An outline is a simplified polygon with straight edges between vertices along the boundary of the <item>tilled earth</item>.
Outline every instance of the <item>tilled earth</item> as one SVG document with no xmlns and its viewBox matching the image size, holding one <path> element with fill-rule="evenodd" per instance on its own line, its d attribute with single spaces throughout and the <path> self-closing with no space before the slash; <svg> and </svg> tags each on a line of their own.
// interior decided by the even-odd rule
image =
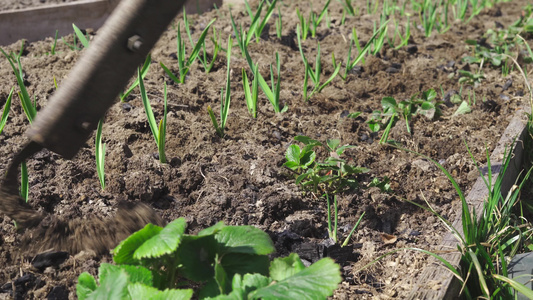
<svg viewBox="0 0 533 300">
<path fill-rule="evenodd" d="M 259 115 L 255 120 L 247 113 L 242 86 L 241 69 L 249 67 L 235 46 L 231 62 L 232 99 L 226 135 L 223 139 L 216 136 L 207 113 L 208 104 L 219 112 L 220 88 L 225 84 L 226 66 L 225 53 L 220 54 L 211 73 L 206 74 L 199 63 L 194 64 L 184 85 L 172 84 L 158 64 L 162 62 L 176 72 L 176 31 L 170 27 L 152 52 L 152 65 L 145 82 L 157 119 L 161 118 L 163 107 L 163 83 L 168 82 L 167 164 L 161 165 L 138 91 L 112 107 L 105 118 L 103 137 L 106 144 L 106 190 L 102 191 L 96 174 L 93 137 L 73 161 L 68 161 L 44 149 L 28 161 L 30 181 L 30 205 L 40 212 L 79 222 L 84 220 L 114 218 L 119 203 L 141 202 L 152 207 L 166 222 L 182 216 L 187 219 L 189 233 L 194 233 L 221 220 L 232 225 L 254 225 L 269 233 L 276 244 L 278 256 L 297 251 L 309 264 L 325 256 L 334 257 L 343 269 L 344 281 L 334 297 L 340 299 L 404 299 L 428 260 L 426 256 L 408 251 L 396 253 L 360 273 L 358 269 L 382 254 L 399 247 L 435 248 L 446 231 L 434 216 L 404 201 L 408 199 L 422 204 L 425 198 L 441 214 L 452 220 L 458 215 L 457 194 L 447 179 L 432 163 L 413 154 L 378 144 L 381 134 L 372 133 L 366 123 L 374 110 L 380 110 L 382 97 L 391 96 L 400 101 L 430 89 L 438 90 L 443 116 L 432 121 L 418 114 L 410 121 L 411 135 L 399 120 L 389 136 L 407 148 L 429 156 L 443 163 L 466 193 L 477 178 L 477 172 L 465 146 L 466 141 L 477 162 L 484 163 L 487 149 L 491 152 L 514 113 L 526 102 L 524 83 L 516 71 L 504 78 L 498 69 L 484 68 L 486 77 L 475 90 L 477 100 L 470 113 L 455 116 L 458 105 L 450 103 L 450 97 L 459 91 L 457 70 L 469 68 L 461 60 L 469 51 L 464 40 L 479 38 L 497 23 L 507 26 L 519 18 L 526 1 L 514 1 L 487 9 L 467 24 L 454 22 L 449 31 L 426 38 L 421 31 L 413 26 L 409 46 L 396 50 L 386 45 L 378 56 L 368 56 L 364 65 L 348 75 L 346 82 L 338 78 L 308 102 L 302 102 L 303 65 L 296 43 L 296 6 L 307 16 L 309 11 L 308 2 L 296 2 L 283 8 L 283 38 L 276 38 L 274 23 L 278 16 L 274 15 L 259 43 L 252 41 L 249 50 L 254 61 L 259 63 L 261 73 L 266 79 L 277 50 L 281 60 L 281 103 L 288 106 L 288 112 L 276 114 L 260 91 Z M 74 299 L 77 276 L 84 270 L 96 275 L 99 263 L 111 261 L 111 255 L 82 251 L 59 252 L 35 258 L 35 253 L 20 251 L 27 242 L 16 230 L 12 220 L 1 214 L 0 225 L 0 297 L 22 299 Z M 357 176 L 361 189 L 338 196 L 340 236 L 344 238 L 363 212 L 365 217 L 347 247 L 341 248 L 327 239 L 326 200 L 304 192 L 295 184 L 293 174 L 283 167 L 285 151 L 296 135 L 305 135 L 321 141 L 334 138 L 357 147 L 346 150 L 345 156 L 352 164 L 368 168 L 370 172 Z M 37 109 L 43 108 L 54 91 L 53 78 L 57 79 L 60 87 L 68 72 L 84 51 L 73 51 L 59 41 L 56 55 L 49 55 L 52 39 L 25 45 L 21 61 L 29 94 L 36 97 Z M 308 59 L 313 62 L 320 41 L 324 79 L 332 73 L 331 54 L 344 61 L 352 26 L 356 28 L 361 40 L 366 42 L 371 36 L 374 16 L 348 17 L 345 25 L 341 25 L 341 5 L 333 0 L 330 7 L 331 29 L 322 24 L 316 38 L 302 42 Z M 8 122 L 0 138 L 0 171 L 5 172 L 10 159 L 25 140 L 23 133 L 30 126 L 15 96 Z M 227 6 L 217 11 L 189 17 L 194 38 L 198 36 L 211 19 L 218 18 L 214 24 L 224 47 L 233 32 Z M 0 58 L 0 105 L 4 105 L 10 89 L 17 84 L 7 60 Z M 250 21 L 243 6 L 235 6 L 232 11 L 237 23 L 248 27 Z M 371 180 L 390 178 L 391 193 L 375 187 L 367 188 Z M 21 41 L 1 48 L 15 52 L 20 49 Z M 37 244 L 47 237 L 35 235 L 31 239 Z M 358 118 L 349 118 L 348 113 L 361 112 Z M 313 1 L 313 8 L 321 7 L 321 1 Z M 462 95 L 467 95 L 470 87 L 465 86 Z M 325 159 L 326 153 L 318 152 L 319 158 Z"/>
</svg>

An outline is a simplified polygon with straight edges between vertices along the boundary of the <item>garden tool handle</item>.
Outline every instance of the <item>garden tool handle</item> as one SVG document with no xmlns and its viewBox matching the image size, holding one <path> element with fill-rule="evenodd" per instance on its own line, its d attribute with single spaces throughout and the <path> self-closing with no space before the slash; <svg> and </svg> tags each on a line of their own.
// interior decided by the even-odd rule
<svg viewBox="0 0 533 300">
<path fill-rule="evenodd" d="M 145 59 L 149 52 L 183 6 L 186 0 L 122 0 L 99 31 L 94 40 L 56 92 L 43 110 L 39 112 L 27 134 L 30 140 L 69 159 L 73 158 L 97 126 L 99 121 L 123 89 L 138 67 Z"/>
</svg>

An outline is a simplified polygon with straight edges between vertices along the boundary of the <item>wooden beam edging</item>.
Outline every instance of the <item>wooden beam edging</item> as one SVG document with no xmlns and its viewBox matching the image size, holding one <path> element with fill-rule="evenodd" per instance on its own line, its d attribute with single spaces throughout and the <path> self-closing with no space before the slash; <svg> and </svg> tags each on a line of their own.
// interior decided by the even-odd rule
<svg viewBox="0 0 533 300">
<path fill-rule="evenodd" d="M 59 37 L 73 33 L 72 23 L 83 29 L 88 28 L 96 29 L 100 28 L 120 0 L 79 0 L 81 1 L 16 10 L 0 11 L 0 46 L 9 45 L 21 39 L 24 39 L 30 42 L 41 40 L 47 37 L 54 37 L 57 29 Z M 219 8 L 222 4 L 224 0 L 189 0 L 185 6 L 186 11 L 190 14 L 199 13 L 209 10 L 216 4 Z"/>
<path fill-rule="evenodd" d="M 492 173 L 494 179 L 498 176 L 502 161 L 505 152 L 513 142 L 516 142 L 512 159 L 502 183 L 501 191 L 505 196 L 515 183 L 518 176 L 522 169 L 522 164 L 524 148 L 524 139 L 527 135 L 527 119 L 526 112 L 530 108 L 524 108 L 517 111 L 507 127 L 491 155 Z M 434 258 L 428 258 L 428 264 L 422 272 L 417 283 L 411 292 L 408 299 L 413 300 L 423 300 L 457 299 L 461 288 L 461 284 L 457 278 L 443 265 Z M 489 192 L 483 178 L 479 176 L 466 198 L 467 203 L 470 205 L 470 211 L 474 208 L 480 218 L 484 203 L 487 198 Z M 440 255 L 455 267 L 459 266 L 461 255 L 457 250 L 458 241 L 450 231 L 443 239 L 441 243 L 435 251 L 454 251 Z M 453 224 L 460 234 L 463 235 L 462 218 L 462 214 L 458 213 L 457 217 Z M 485 166 L 484 174 L 488 168 Z"/>
<path fill-rule="evenodd" d="M 115 6 L 118 4 L 119 0 L 83 0 L 80 1 L 56 5 L 50 5 L 32 8 L 0 12 L 0 45 L 7 45 L 15 42 L 21 39 L 25 39 L 30 42 L 40 40 L 46 37 L 53 37 L 58 29 L 58 36 L 63 36 L 73 33 L 72 23 L 76 24 L 80 28 L 92 28 L 97 29 L 102 25 Z"/>
</svg>

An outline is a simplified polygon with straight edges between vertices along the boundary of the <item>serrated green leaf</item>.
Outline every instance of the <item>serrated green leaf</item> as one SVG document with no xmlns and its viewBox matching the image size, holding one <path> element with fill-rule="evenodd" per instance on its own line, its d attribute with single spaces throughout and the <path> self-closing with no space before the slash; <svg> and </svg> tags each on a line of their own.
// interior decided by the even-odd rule
<svg viewBox="0 0 533 300">
<path fill-rule="evenodd" d="M 184 218 L 178 218 L 165 226 L 159 233 L 143 243 L 142 245 L 137 248 L 133 255 L 134 259 L 140 260 L 144 258 L 153 258 L 174 252 L 177 248 L 185 231 L 187 225 Z"/>
<path fill-rule="evenodd" d="M 332 294 L 342 280 L 340 273 L 340 268 L 331 258 L 323 258 L 306 269 L 299 272 L 294 275 L 283 280 L 257 290 L 251 293 L 249 298 L 256 299 L 324 299 Z"/>
<path fill-rule="evenodd" d="M 276 281 L 280 281 L 284 280 L 305 269 L 305 267 L 299 257 L 297 253 L 291 253 L 289 256 L 281 258 L 277 258 L 272 261 L 269 269 L 271 278 Z"/>
<path fill-rule="evenodd" d="M 323 144 L 318 141 L 305 136 L 298 135 L 300 136 L 294 136 L 294 140 L 298 141 L 306 145 L 321 145 Z"/>
<path fill-rule="evenodd" d="M 335 151 L 335 150 L 340 144 L 340 140 L 338 139 L 327 139 L 326 143 L 330 150 L 331 151 Z"/>
<path fill-rule="evenodd" d="M 270 278 L 263 276 L 259 274 L 245 274 L 244 277 L 237 273 L 233 278 L 232 288 L 232 292 L 227 295 L 219 295 L 215 297 L 211 298 L 203 298 L 206 300 L 241 300 L 248 299 L 248 294 L 253 291 L 259 288 L 267 286 L 271 282 Z"/>
<path fill-rule="evenodd" d="M 315 161 L 316 157 L 316 153 L 313 151 L 307 151 L 306 153 L 305 151 L 300 159 L 300 165 L 301 165 L 307 168 L 308 167 Z"/>
<path fill-rule="evenodd" d="M 283 164 L 283 165 L 288 168 L 293 169 L 297 169 L 299 166 L 300 168 L 300 164 L 296 162 L 290 161 L 288 161 Z"/>
<path fill-rule="evenodd" d="M 79 300 L 83 300 L 87 299 L 88 296 L 97 289 L 97 284 L 95 278 L 87 272 L 84 272 L 80 274 L 78 278 L 78 282 L 76 286 L 76 294 Z"/>
<path fill-rule="evenodd" d="M 120 270 L 125 271 L 128 276 L 128 283 L 134 283 L 139 282 L 148 285 L 152 285 L 153 277 L 151 271 L 146 268 L 141 266 L 125 265 L 115 265 L 104 263 L 99 267 L 99 276 L 100 282 L 103 282 L 109 280 L 109 276 L 114 276 L 111 274 L 116 274 Z"/>
<path fill-rule="evenodd" d="M 273 243 L 268 234 L 257 228 L 252 226 L 227 226 L 215 235 L 215 239 L 219 243 L 220 247 L 219 254 L 235 253 L 266 255 L 275 251 Z"/>
<path fill-rule="evenodd" d="M 219 221 L 214 225 L 210 227 L 204 229 L 199 232 L 198 232 L 197 236 L 202 236 L 211 235 L 216 233 L 223 229 L 226 226 L 223 221 Z"/>
<path fill-rule="evenodd" d="M 351 145 L 344 145 L 340 147 L 335 150 L 335 153 L 340 156 L 341 155 L 343 154 L 346 149 L 354 148 L 357 146 Z"/>
<path fill-rule="evenodd" d="M 436 108 L 434 107 L 436 106 L 432 103 L 427 101 L 423 101 L 425 102 L 422 102 L 421 106 L 420 106 L 422 110 L 428 110 Z"/>
<path fill-rule="evenodd" d="M 145 285 L 140 283 L 133 283 L 129 284 L 127 288 L 132 300 L 165 300 L 169 299 L 176 300 L 187 300 L 192 298 L 193 293 L 193 289 L 166 289 L 162 291 L 150 286 Z"/>
<path fill-rule="evenodd" d="M 470 113 L 471 111 L 471 109 L 469 105 L 466 101 L 462 101 L 461 105 L 458 108 L 454 113 L 453 115 L 455 116 L 463 114 Z"/>
<path fill-rule="evenodd" d="M 384 97 L 381 102 L 384 113 L 389 113 L 396 112 L 396 109 L 397 105 L 396 100 L 392 97 Z"/>
<path fill-rule="evenodd" d="M 296 184 L 300 184 L 302 181 L 303 180 L 308 177 L 310 173 L 306 173 L 308 172 L 304 173 L 298 176 L 295 181 Z"/>
<path fill-rule="evenodd" d="M 300 157 L 301 151 L 299 146 L 294 144 L 292 145 L 291 145 L 287 148 L 285 156 L 287 161 L 289 161 L 297 163 L 299 166 L 300 162 Z"/>
<path fill-rule="evenodd" d="M 215 280 L 218 286 L 219 292 L 221 294 L 225 294 L 228 292 L 229 286 L 229 280 L 228 275 L 224 269 L 224 268 L 221 263 L 220 263 L 216 261 L 214 271 L 215 269 Z"/>
<path fill-rule="evenodd" d="M 147 224 L 144 228 L 136 232 L 131 235 L 126 239 L 119 244 L 113 251 L 114 254 L 113 259 L 115 263 L 120 264 L 139 264 L 138 260 L 133 257 L 134 252 L 145 242 L 151 238 L 159 233 L 163 228 L 156 225 L 151 224 Z"/>
<path fill-rule="evenodd" d="M 227 274 L 228 278 L 232 279 L 235 274 L 239 274 L 256 273 L 264 275 L 268 275 L 269 259 L 267 255 L 244 254 L 242 253 L 228 253 L 223 256 L 221 260 L 221 264 L 223 267 Z"/>
<path fill-rule="evenodd" d="M 348 118 L 352 118 L 354 119 L 358 117 L 358 116 L 362 114 L 362 112 L 354 112 L 356 113 L 351 113 L 347 115 Z"/>
<path fill-rule="evenodd" d="M 194 236 L 184 235 L 177 253 L 178 260 L 182 264 L 181 275 L 193 281 L 206 281 L 214 276 L 214 270 L 213 265 L 217 251 L 217 242 L 213 235 L 199 236 Z"/>
<path fill-rule="evenodd" d="M 436 98 L 437 94 L 435 90 L 434 89 L 430 89 L 424 92 L 423 91 L 423 96 L 425 101 L 431 101 Z"/>
<path fill-rule="evenodd" d="M 115 269 L 110 269 L 105 272 L 105 280 L 100 275 L 100 285 L 94 292 L 89 295 L 88 300 L 113 299 L 127 299 L 128 293 L 127 289 L 128 281 L 128 277 L 127 272 L 119 268 Z"/>
</svg>

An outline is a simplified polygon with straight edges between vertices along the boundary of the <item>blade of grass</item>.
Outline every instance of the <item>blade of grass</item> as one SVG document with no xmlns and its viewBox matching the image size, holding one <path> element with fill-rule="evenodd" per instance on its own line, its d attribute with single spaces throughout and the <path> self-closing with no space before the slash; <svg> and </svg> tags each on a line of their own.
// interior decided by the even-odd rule
<svg viewBox="0 0 533 300">
<path fill-rule="evenodd" d="M 72 26 L 74 30 L 75 34 L 84 47 L 84 48 L 88 48 L 89 46 L 89 42 L 87 38 L 79 28 L 74 24 L 72 24 Z"/>
<path fill-rule="evenodd" d="M 142 67 L 141 72 L 141 78 L 144 80 L 149 70 L 151 63 L 151 54 L 148 54 Z M 139 78 L 136 78 L 134 82 L 132 84 L 124 93 L 120 95 L 120 99 L 122 103 L 123 102 L 139 84 Z"/>
<path fill-rule="evenodd" d="M 0 121 L 0 134 L 2 133 L 5 126 L 6 125 L 10 109 L 14 89 L 13 87 L 10 91 L 10 92 L 6 101 Z"/>
<path fill-rule="evenodd" d="M 102 136 L 103 118 L 99 120 L 97 128 L 95 142 L 95 149 L 96 165 L 97 173 L 102 190 L 106 189 L 105 188 L 105 158 L 106 144 L 102 142 Z"/>
</svg>

